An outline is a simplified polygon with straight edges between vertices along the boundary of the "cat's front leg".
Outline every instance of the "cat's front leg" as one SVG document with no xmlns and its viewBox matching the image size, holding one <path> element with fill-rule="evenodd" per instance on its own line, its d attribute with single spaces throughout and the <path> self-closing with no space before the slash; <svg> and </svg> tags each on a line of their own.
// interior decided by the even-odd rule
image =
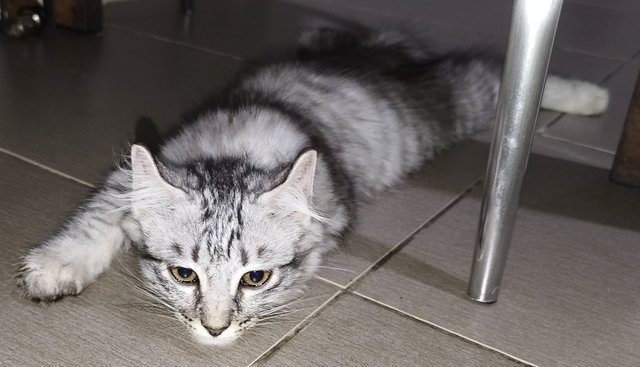
<svg viewBox="0 0 640 367">
<path fill-rule="evenodd" d="M 65 296 L 78 294 L 108 268 L 113 258 L 129 246 L 129 241 L 123 228 L 123 223 L 127 220 L 128 214 L 125 202 L 121 196 L 130 186 L 130 181 L 124 172 L 119 170 L 112 173 L 100 191 L 93 195 L 75 214 L 58 234 L 28 252 L 22 259 L 16 275 L 17 285 L 27 298 L 37 301 L 53 301 Z"/>
</svg>

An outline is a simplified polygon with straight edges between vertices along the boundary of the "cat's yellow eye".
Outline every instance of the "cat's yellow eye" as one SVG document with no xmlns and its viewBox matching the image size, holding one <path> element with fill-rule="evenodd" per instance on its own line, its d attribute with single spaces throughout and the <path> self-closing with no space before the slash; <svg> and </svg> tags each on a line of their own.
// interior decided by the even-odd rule
<svg viewBox="0 0 640 367">
<path fill-rule="evenodd" d="M 192 269 L 181 267 L 175 266 L 169 267 L 169 269 L 173 277 L 178 281 L 182 283 L 194 283 L 198 281 L 197 274 Z"/>
<path fill-rule="evenodd" d="M 255 287 L 259 287 L 265 284 L 269 279 L 271 275 L 271 271 L 262 270 L 257 271 L 251 271 L 244 274 L 241 279 L 240 283 L 245 286 Z"/>
</svg>

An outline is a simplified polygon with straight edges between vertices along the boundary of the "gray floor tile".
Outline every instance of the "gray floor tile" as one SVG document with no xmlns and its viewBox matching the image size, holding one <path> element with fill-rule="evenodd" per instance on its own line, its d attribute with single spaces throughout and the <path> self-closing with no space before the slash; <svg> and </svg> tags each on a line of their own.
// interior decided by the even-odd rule
<svg viewBox="0 0 640 367">
<path fill-rule="evenodd" d="M 126 145 L 134 141 L 136 127 L 144 126 L 143 122 L 153 121 L 162 134 L 180 122 L 182 113 L 201 101 L 206 94 L 220 89 L 242 65 L 238 62 L 206 53 L 157 41 L 125 31 L 109 29 L 100 37 L 89 37 L 62 31 L 51 31 L 41 37 L 22 42 L 4 38 L 0 43 L 0 110 L 0 147 L 7 149 L 74 176 L 95 183 L 114 162 L 114 155 L 121 153 Z"/>
<path fill-rule="evenodd" d="M 507 35 L 511 11 L 511 4 L 504 4 L 499 1 L 491 0 L 476 1 L 462 0 L 455 0 L 444 3 L 436 0 L 402 0 L 391 3 L 383 0 L 352 0 L 348 1 L 324 0 L 286 0 L 302 5 L 316 4 L 316 8 L 330 8 L 337 5 L 365 12 L 391 16 L 405 20 L 404 24 L 411 29 L 422 23 L 454 27 L 479 33 L 502 36 Z"/>
<path fill-rule="evenodd" d="M 531 150 L 531 154 L 538 154 L 543 156 L 550 157 L 608 170 L 612 167 L 614 154 L 586 147 L 544 136 L 536 133 Z M 490 132 L 485 132 L 474 136 L 473 140 L 490 143 L 492 136 Z"/>
<path fill-rule="evenodd" d="M 301 33 L 321 26 L 346 27 L 354 23 L 370 26 L 405 30 L 428 40 L 429 45 L 438 51 L 462 48 L 485 48 L 496 43 L 496 37 L 451 25 L 434 22 L 425 22 L 421 19 L 412 19 L 371 11 L 371 7 L 360 7 L 340 2 L 312 1 L 264 1 L 259 4 L 247 0 L 231 2 L 203 2 L 198 5 L 194 14 L 188 25 L 184 24 L 178 10 L 178 3 L 172 2 L 158 3 L 150 0 L 110 5 L 106 11 L 106 23 L 110 26 L 139 32 L 241 58 L 253 60 L 262 60 L 276 58 L 284 52 L 294 48 Z"/>
<path fill-rule="evenodd" d="M 471 366 L 517 366 L 521 365 L 499 354 L 436 330 L 424 324 L 402 316 L 372 303 L 350 295 L 345 295 L 323 312 L 313 323 L 280 349 L 261 365 L 270 366 L 436 366 L 450 366 L 454 367 Z"/>
<path fill-rule="evenodd" d="M 640 15 L 604 8 L 583 5 L 565 1 L 560 19 L 555 42 L 556 46 L 564 49 L 620 59 L 631 59 L 640 49 Z"/>
<path fill-rule="evenodd" d="M 234 346 L 223 349 L 201 346 L 190 340 L 186 332 L 177 322 L 147 313 L 136 307 L 141 301 L 134 289 L 135 282 L 125 269 L 134 266 L 132 261 L 125 261 L 104 275 L 81 295 L 48 305 L 37 305 L 19 297 L 11 276 L 19 256 L 27 247 L 42 240 L 62 223 L 64 213 L 69 211 L 87 194 L 88 188 L 7 156 L 0 153 L 0 201 L 0 247 L 2 255 L 0 259 L 0 293 L 4 294 L 0 301 L 0 366 L 82 365 L 87 366 L 157 366 L 172 361 L 191 366 L 230 365 L 246 365 L 268 348 L 306 315 L 331 296 L 336 289 L 322 282 L 312 281 L 306 296 L 308 300 L 300 303 L 301 312 L 294 313 L 285 321 L 258 329 Z"/>
<path fill-rule="evenodd" d="M 543 135 L 600 149 L 614 154 L 620 138 L 631 97 L 636 81 L 640 67 L 640 59 L 635 59 L 602 84 L 610 90 L 610 104 L 608 110 L 601 116 L 596 118 L 566 115 L 561 118 L 543 131 Z"/>
<path fill-rule="evenodd" d="M 500 38 L 493 35 L 462 27 L 459 22 L 438 22 L 442 18 L 433 13 L 430 19 L 415 18 L 395 12 L 395 5 L 407 6 L 401 2 L 396 2 L 392 7 L 388 3 L 381 2 L 377 4 L 379 8 L 387 8 L 392 11 L 376 11 L 377 7 L 372 1 L 360 6 L 355 2 L 311 0 L 282 0 L 285 2 L 295 4 L 301 7 L 315 10 L 328 16 L 339 16 L 348 22 L 355 22 L 373 28 L 379 28 L 388 30 L 401 31 L 424 41 L 429 48 L 437 52 L 444 52 L 454 50 L 465 50 L 470 49 L 474 50 L 499 49 Z M 422 6 L 433 7 L 433 3 L 421 2 Z M 428 14 L 429 10 L 418 7 L 424 14 Z M 449 13 L 466 14 L 463 12 L 457 12 L 446 9 Z"/>
<path fill-rule="evenodd" d="M 609 0 L 569 0 L 570 2 L 604 8 L 624 11 L 632 13 L 640 14 L 640 2 L 633 0 L 617 0 L 613 1 Z"/>
<path fill-rule="evenodd" d="M 631 59 L 640 49 L 640 15 L 604 7 L 597 7 L 585 5 L 579 2 L 565 1 L 562 8 L 555 41 L 555 47 L 567 50 L 620 59 Z M 495 0 L 508 8 L 513 2 L 509 0 Z M 507 35 L 506 31 L 495 35 Z"/>
<path fill-rule="evenodd" d="M 540 135 L 536 135 L 532 149 L 532 153 L 548 157 L 556 158 L 584 165 L 600 168 L 606 170 L 610 170 L 613 163 L 614 155 L 612 154 L 553 139 Z"/>
<path fill-rule="evenodd" d="M 480 189 L 476 190 L 417 236 L 410 244 L 381 267 L 366 277 L 356 291 L 529 362 L 543 366 L 636 366 L 640 356 L 640 290 L 637 271 L 640 257 L 640 192 L 608 182 L 608 171 L 534 155 L 530 162 L 510 254 L 499 301 L 490 306 L 473 303 L 466 298 L 466 288 L 475 238 L 480 205 Z"/>
<path fill-rule="evenodd" d="M 485 172 L 488 150 L 487 144 L 468 141 L 455 146 L 446 151 L 434 160 L 428 163 L 405 182 L 374 198 L 359 210 L 360 216 L 352 233 L 348 234 L 336 252 L 331 255 L 325 263 L 326 268 L 321 271 L 319 275 L 335 282 L 345 285 L 440 210 L 449 202 L 468 187 Z"/>
<path fill-rule="evenodd" d="M 424 1 L 412 0 L 395 1 L 392 3 L 380 0 L 374 1 L 353 0 L 348 2 L 326 1 L 294 0 L 298 4 L 304 5 L 313 4 L 315 8 L 330 8 L 337 5 L 385 15 L 390 15 L 403 19 L 406 28 L 420 30 L 416 25 L 426 23 L 459 28 L 470 31 L 495 36 L 502 40 L 507 39 L 513 1 L 509 0 L 488 0 L 478 1 L 458 0 L 445 2 L 433 0 Z M 629 59 L 639 51 L 640 25 L 638 15 L 608 8 L 594 7 L 572 2 L 564 2 L 555 44 L 558 48 L 620 59 Z"/>
<path fill-rule="evenodd" d="M 342 17 L 308 7 L 279 1 L 269 0 L 257 2 L 249 0 L 227 1 L 204 1 L 196 3 L 192 17 L 187 21 L 180 15 L 179 2 L 175 1 L 158 2 L 154 0 L 139 0 L 112 4 L 105 9 L 105 24 L 109 27 L 114 27 L 135 31 L 180 43 L 204 48 L 224 54 L 246 59 L 259 60 L 268 59 L 282 54 L 283 50 L 294 46 L 303 30 L 323 26 L 338 26 L 345 23 Z"/>
</svg>

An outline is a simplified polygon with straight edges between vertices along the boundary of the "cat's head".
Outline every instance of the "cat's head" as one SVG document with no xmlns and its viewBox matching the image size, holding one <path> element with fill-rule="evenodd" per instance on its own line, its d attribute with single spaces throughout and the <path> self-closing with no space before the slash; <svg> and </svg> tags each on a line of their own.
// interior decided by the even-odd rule
<svg viewBox="0 0 640 367">
<path fill-rule="evenodd" d="M 317 156 L 314 150 L 303 152 L 291 166 L 269 171 L 252 167 L 242 159 L 204 160 L 181 166 L 158 163 L 144 147 L 133 145 L 131 157 L 132 190 L 131 197 L 131 213 L 137 228 L 136 242 L 140 255 L 140 268 L 147 288 L 182 321 L 188 326 L 196 340 L 205 344 L 223 345 L 232 342 L 245 330 L 264 320 L 286 313 L 286 303 L 301 295 L 306 280 L 320 260 L 321 220 L 312 207 L 313 185 Z"/>
</svg>

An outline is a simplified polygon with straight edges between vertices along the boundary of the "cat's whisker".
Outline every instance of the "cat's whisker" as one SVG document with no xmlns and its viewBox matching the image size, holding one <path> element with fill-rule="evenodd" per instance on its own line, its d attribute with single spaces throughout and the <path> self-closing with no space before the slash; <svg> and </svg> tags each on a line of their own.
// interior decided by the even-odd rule
<svg viewBox="0 0 640 367">
<path fill-rule="evenodd" d="M 263 313 L 261 314 L 264 316 L 269 316 L 273 314 L 277 313 L 281 311 L 287 311 L 289 307 L 295 306 L 298 305 L 298 306 L 307 302 L 323 298 L 327 298 L 324 296 L 317 296 L 315 297 L 311 297 L 282 305 L 270 308 L 270 309 Z M 302 308 L 306 309 L 314 307 L 313 305 L 308 306 Z"/>
<path fill-rule="evenodd" d="M 150 299 L 150 301 L 156 303 L 157 305 L 161 305 L 167 308 L 168 310 L 176 312 L 179 311 L 175 307 L 163 300 L 157 295 L 156 295 L 154 291 L 149 289 L 143 284 L 139 285 L 134 285 L 133 289 L 138 291 L 144 296 Z"/>
<path fill-rule="evenodd" d="M 324 295 L 318 295 L 320 296 L 308 297 L 292 301 L 285 304 L 284 304 L 270 308 L 270 311 L 277 310 L 288 307 L 294 305 L 311 301 L 325 298 L 328 296 Z"/>
<path fill-rule="evenodd" d="M 140 304 L 135 304 L 126 304 L 120 305 L 120 308 L 127 309 L 122 311 L 128 311 L 133 309 L 158 317 L 162 319 L 168 319 L 174 322 L 171 325 L 165 324 L 160 325 L 164 328 L 173 328 L 177 329 L 181 326 L 185 326 L 184 325 L 181 320 L 171 313 L 167 312 L 167 310 L 161 307 L 157 307 L 156 305 Z"/>
<path fill-rule="evenodd" d="M 148 307 L 153 307 L 158 310 L 165 311 L 169 313 L 178 311 L 174 307 L 163 301 L 158 297 L 148 290 L 143 288 L 139 285 L 133 284 L 133 290 L 134 290 L 143 297 L 138 296 L 134 292 L 133 296 L 140 301 L 144 302 Z"/>
<path fill-rule="evenodd" d="M 283 315 L 287 315 L 300 312 L 307 311 L 312 309 L 312 307 L 305 307 L 301 308 L 295 309 L 290 309 L 284 310 L 280 313 L 279 314 L 275 314 L 265 315 L 267 316 L 260 319 L 265 319 L 268 317 L 274 317 Z"/>
</svg>

